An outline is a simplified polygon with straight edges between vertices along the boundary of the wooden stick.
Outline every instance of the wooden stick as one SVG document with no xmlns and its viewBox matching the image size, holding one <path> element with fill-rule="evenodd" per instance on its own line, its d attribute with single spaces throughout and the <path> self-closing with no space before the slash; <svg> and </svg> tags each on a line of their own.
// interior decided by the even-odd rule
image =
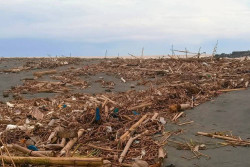
<svg viewBox="0 0 250 167">
<path fill-rule="evenodd" d="M 154 113 L 153 118 L 152 116 L 151 121 L 153 121 L 158 117 L 159 113 Z"/>
<path fill-rule="evenodd" d="M 48 144 L 44 146 L 45 148 L 54 149 L 61 149 L 65 146 L 66 142 L 66 139 L 64 138 L 62 138 L 62 140 L 60 144 Z"/>
<path fill-rule="evenodd" d="M 17 164 L 23 164 L 42 165 L 62 165 L 81 166 L 86 166 L 91 167 L 91 166 L 95 167 L 99 167 L 103 166 L 103 159 L 101 158 L 88 158 L 70 157 L 12 157 L 13 161 Z M 3 159 L 5 163 L 11 163 L 11 161 L 10 157 L 5 156 L 1 156 Z"/>
<path fill-rule="evenodd" d="M 5 167 L 5 164 L 3 158 L 1 158 L 3 167 Z M 3 156 L 2 149 L 0 147 L 1 157 Z"/>
<path fill-rule="evenodd" d="M 193 123 L 195 121 L 188 121 L 190 122 L 186 122 L 178 124 L 180 126 Z"/>
<path fill-rule="evenodd" d="M 49 70 L 51 71 L 47 71 L 35 72 L 32 74 L 35 76 L 40 77 L 44 75 L 53 74 L 57 73 L 57 71 L 55 70 Z"/>
<path fill-rule="evenodd" d="M 64 155 L 69 152 L 69 151 L 74 145 L 77 141 L 83 134 L 83 133 L 85 130 L 84 129 L 80 129 L 78 132 L 78 137 L 76 137 L 70 140 L 65 147 L 61 150 L 60 155 L 60 156 Z"/>
<path fill-rule="evenodd" d="M 153 105 L 153 103 L 151 102 L 147 103 L 144 103 L 137 106 L 131 107 L 127 109 L 129 110 L 135 110 L 145 107 Z"/>
<path fill-rule="evenodd" d="M 105 107 L 108 101 L 108 99 L 107 99 L 103 102 L 102 107 L 103 109 L 104 105 Z"/>
<path fill-rule="evenodd" d="M 236 91 L 245 90 L 247 88 L 239 88 L 235 89 L 227 89 L 217 90 L 220 92 L 227 92 Z"/>
<path fill-rule="evenodd" d="M 145 134 L 148 133 L 148 130 L 147 130 L 142 133 L 134 137 L 130 137 L 130 138 L 127 143 L 123 151 L 120 156 L 119 161 L 119 163 L 123 163 L 122 162 L 128 151 L 134 140 L 135 140 Z"/>
<path fill-rule="evenodd" d="M 17 150 L 22 152 L 26 154 L 38 157 L 44 157 L 46 156 L 35 151 L 30 150 L 24 147 L 20 146 L 16 144 L 13 144 L 8 146 L 10 147 Z"/>
<path fill-rule="evenodd" d="M 16 167 L 16 166 L 10 153 L 7 147 L 7 145 L 3 143 L 2 139 L 0 137 L 0 141 L 1 143 L 4 147 L 7 152 L 12 164 L 13 164 L 14 167 Z"/>
<path fill-rule="evenodd" d="M 140 125 L 147 117 L 147 114 L 145 115 L 137 122 L 131 126 L 129 130 L 124 133 L 120 138 L 121 143 L 122 142 L 125 141 L 128 136 L 129 138 L 129 133 L 136 130 Z"/>
<path fill-rule="evenodd" d="M 92 144 L 87 144 L 88 146 L 93 148 L 102 150 L 106 151 L 117 152 L 121 152 L 124 150 L 116 150 L 109 148 L 107 148 L 96 146 Z"/>
<path fill-rule="evenodd" d="M 245 142 L 250 143 L 250 142 L 241 140 L 242 139 L 237 139 L 230 137 L 218 135 L 208 133 L 202 132 L 197 132 L 198 135 L 201 135 L 209 137 L 221 139 L 226 140 L 236 141 L 241 142 L 241 141 Z"/>
<path fill-rule="evenodd" d="M 178 118 L 184 114 L 184 112 L 180 112 L 182 113 L 177 113 L 172 120 L 173 121 L 177 121 Z"/>
<path fill-rule="evenodd" d="M 44 155 L 50 157 L 54 157 L 55 156 L 55 152 L 50 150 L 46 151 L 33 151 L 33 152 Z"/>
<path fill-rule="evenodd" d="M 105 116 L 108 117 L 109 111 L 109 109 L 107 105 L 105 105 Z"/>
<path fill-rule="evenodd" d="M 103 95 L 102 96 L 104 99 L 105 97 L 105 101 L 107 99 L 112 103 L 115 105 L 118 105 L 116 102 Z"/>
<path fill-rule="evenodd" d="M 158 151 L 158 158 L 160 161 L 164 161 L 162 160 L 167 157 L 167 155 L 164 149 L 162 148 L 164 147 L 160 147 Z"/>
</svg>

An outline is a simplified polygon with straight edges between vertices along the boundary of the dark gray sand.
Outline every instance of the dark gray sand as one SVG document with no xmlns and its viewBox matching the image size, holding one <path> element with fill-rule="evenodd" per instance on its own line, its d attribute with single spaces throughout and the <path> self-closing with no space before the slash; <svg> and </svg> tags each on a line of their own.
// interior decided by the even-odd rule
<svg viewBox="0 0 250 167">
<path fill-rule="evenodd" d="M 189 141 L 204 143 L 207 145 L 208 150 L 201 150 L 202 153 L 209 155 L 212 158 L 208 160 L 202 156 L 200 159 L 187 160 L 181 157 L 191 158 L 193 155 L 191 151 L 178 150 L 170 146 L 166 147 L 168 151 L 168 157 L 165 161 L 165 164 L 168 165 L 172 164 L 178 167 L 242 167 L 246 167 L 250 166 L 250 147 L 236 147 L 228 146 L 224 147 L 216 148 L 216 142 L 223 142 L 223 140 L 219 140 L 201 136 L 196 136 L 197 131 L 208 132 L 219 132 L 231 131 L 235 136 L 239 136 L 243 139 L 250 139 L 250 88 L 249 90 L 226 93 L 211 101 L 201 105 L 192 110 L 185 111 L 186 115 L 187 116 L 180 120 L 180 122 L 195 121 L 193 124 L 181 126 L 168 124 L 166 126 L 166 130 L 180 129 L 183 128 L 185 132 L 181 135 L 175 136 L 170 139 L 177 141 L 186 142 L 184 141 L 191 142 Z"/>
<path fill-rule="evenodd" d="M 113 92 L 123 92 L 131 90 L 131 84 L 136 87 L 132 89 L 139 91 L 145 89 L 145 86 L 141 86 L 137 85 L 137 82 L 133 81 L 127 81 L 126 83 L 122 82 L 121 78 L 117 76 L 112 74 L 112 75 L 104 73 L 99 73 L 95 75 L 87 75 L 80 77 L 91 85 L 85 89 L 80 89 L 74 86 L 72 93 L 85 93 L 94 94 L 106 92 L 108 91 Z M 4 72 L 0 73 L 0 101 L 6 102 L 12 100 L 12 96 L 5 98 L 3 96 L 3 92 L 7 90 L 11 89 L 12 86 L 22 85 L 22 80 L 26 78 L 34 78 L 33 73 L 37 71 L 45 71 L 50 69 L 42 68 L 44 69 L 38 69 L 23 71 L 16 73 L 6 73 Z M 0 63 L 0 70 L 4 70 L 13 68 L 17 68 L 23 65 L 25 62 L 31 59 L 6 59 Z M 72 67 L 76 68 L 80 68 L 90 64 L 97 63 L 101 61 L 101 59 L 85 59 L 76 65 L 75 64 L 62 66 L 54 69 L 58 72 L 69 69 Z M 56 95 L 56 93 L 37 93 L 35 94 L 22 94 L 23 97 L 27 98 L 52 97 Z M 95 82 L 101 79 L 105 81 L 113 81 L 115 84 L 114 89 L 106 90 L 108 89 L 102 87 L 100 82 Z M 49 75 L 45 75 L 37 80 L 46 81 L 58 81 L 51 79 Z M 57 75 L 59 74 L 54 74 Z"/>
<path fill-rule="evenodd" d="M 233 135 L 240 136 L 244 139 L 250 138 L 250 89 L 245 91 L 231 92 L 223 95 L 211 101 L 201 105 L 192 110 L 185 111 L 186 117 L 180 119 L 180 122 L 195 121 L 193 124 L 180 126 L 170 123 L 166 125 L 166 130 L 173 130 L 184 129 L 184 134 L 169 138 L 176 141 L 186 142 L 184 141 L 190 142 L 191 140 L 195 142 L 205 143 L 208 149 L 200 151 L 210 156 L 209 160 L 203 157 L 199 159 L 187 160 L 181 157 L 191 158 L 193 155 L 191 151 L 179 150 L 173 147 L 169 146 L 166 147 L 168 152 L 168 157 L 165 161 L 165 166 L 172 164 L 178 167 L 237 167 L 246 167 L 250 166 L 250 149 L 246 147 L 233 147 L 231 146 L 216 148 L 216 142 L 222 142 L 222 140 L 213 139 L 201 136 L 195 136 L 198 131 L 208 132 L 225 131 L 232 131 Z M 100 79 L 100 77 L 107 81 L 114 81 L 116 84 L 112 92 L 120 92 L 130 90 L 130 85 L 132 84 L 136 85 L 135 90 L 146 89 L 142 86 L 137 86 L 135 82 L 129 82 L 123 83 L 119 77 L 103 73 L 100 73 L 94 76 L 84 76 L 81 78 L 92 84 L 87 89 L 79 90 L 74 90 L 74 92 L 91 93 L 103 93 L 107 88 L 102 88 L 100 82 L 94 82 Z M 22 84 L 22 79 L 27 78 L 33 78 L 33 72 L 38 71 L 45 70 L 47 69 L 35 69 L 37 70 L 24 71 L 17 73 L 0 73 L 0 100 L 5 102 L 10 100 L 13 98 L 3 98 L 2 92 L 9 89 L 13 86 Z M 25 63 L 25 60 L 20 60 L 10 59 L 0 63 L 0 70 L 18 67 Z M 99 60 L 89 60 L 81 62 L 79 65 L 68 65 L 56 68 L 57 71 L 61 71 L 71 67 L 80 67 L 97 62 Z M 39 93 L 37 94 L 30 94 L 24 95 L 25 98 L 48 97 L 56 95 L 51 93 Z M 51 80 L 47 75 L 39 79 L 42 80 Z"/>
</svg>

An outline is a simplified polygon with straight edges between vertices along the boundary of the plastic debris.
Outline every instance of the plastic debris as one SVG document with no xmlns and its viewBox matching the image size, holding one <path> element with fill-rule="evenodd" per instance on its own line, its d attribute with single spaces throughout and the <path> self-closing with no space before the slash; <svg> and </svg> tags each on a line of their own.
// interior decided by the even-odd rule
<svg viewBox="0 0 250 167">
<path fill-rule="evenodd" d="M 39 151 L 37 147 L 33 145 L 30 145 L 26 147 L 29 148 L 27 149 L 34 151 Z"/>
<path fill-rule="evenodd" d="M 12 108 L 16 105 L 9 103 L 11 102 L 6 102 L 6 103 L 8 107 Z"/>
<path fill-rule="evenodd" d="M 159 120 L 163 125 L 167 123 L 166 122 L 164 118 L 165 117 L 160 117 L 160 120 Z"/>
<path fill-rule="evenodd" d="M 134 111 L 131 112 L 135 115 L 140 115 L 138 112 Z"/>
</svg>

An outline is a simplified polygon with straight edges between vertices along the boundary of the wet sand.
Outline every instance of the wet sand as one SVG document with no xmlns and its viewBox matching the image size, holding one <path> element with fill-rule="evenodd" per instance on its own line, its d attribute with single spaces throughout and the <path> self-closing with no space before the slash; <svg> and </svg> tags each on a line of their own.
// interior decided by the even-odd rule
<svg viewBox="0 0 250 167">
<path fill-rule="evenodd" d="M 207 137 L 200 136 L 196 136 L 197 131 L 208 132 L 220 132 L 231 131 L 234 136 L 239 136 L 243 139 L 250 139 L 250 89 L 247 90 L 227 93 L 222 95 L 191 110 L 185 111 L 187 117 L 181 118 L 179 122 L 194 121 L 194 123 L 189 125 L 180 126 L 171 124 L 166 124 L 166 130 L 175 130 L 183 128 L 185 132 L 181 135 L 176 136 L 169 138 L 176 141 L 185 142 L 190 142 L 191 140 L 194 142 L 207 143 L 207 150 L 201 150 L 201 152 L 212 157 L 209 159 L 202 157 L 199 159 L 187 160 L 181 157 L 191 158 L 193 155 L 191 151 L 179 150 L 170 146 L 166 147 L 168 151 L 168 157 L 165 161 L 165 164 L 168 165 L 172 164 L 178 167 L 237 167 L 245 167 L 250 166 L 250 160 L 249 162 L 250 152 L 250 147 L 238 147 L 228 146 L 224 147 L 216 148 L 216 142 L 223 142 L 223 140 L 214 139 Z"/>
<path fill-rule="evenodd" d="M 136 81 L 127 81 L 126 83 L 122 82 L 120 78 L 113 74 L 99 73 L 95 75 L 86 75 L 81 77 L 81 79 L 88 82 L 91 85 L 85 89 L 80 89 L 74 86 L 72 93 L 84 93 L 95 94 L 100 93 L 107 92 L 107 88 L 102 87 L 100 82 L 95 82 L 102 78 L 105 81 L 113 81 L 115 84 L 114 89 L 108 90 L 111 92 L 123 92 L 131 90 L 131 84 L 136 87 L 132 89 L 139 91 L 145 89 L 145 86 L 138 86 Z M 0 101 L 6 102 L 12 100 L 12 96 L 5 98 L 3 96 L 3 92 L 7 90 L 11 89 L 12 86 L 22 85 L 23 81 L 22 80 L 26 78 L 33 78 L 33 72 L 41 71 L 52 70 L 48 68 L 44 68 L 42 69 L 35 69 L 26 71 L 22 71 L 17 73 L 5 72 L 0 72 Z M 17 68 L 21 66 L 26 62 L 32 60 L 39 60 L 37 59 L 16 59 L 6 59 L 0 63 L 0 70 L 5 70 L 13 68 Z M 76 68 L 80 68 L 91 64 L 100 62 L 103 59 L 82 59 L 77 65 L 73 64 L 56 67 L 55 69 L 58 73 L 64 70 L 69 69 L 73 67 Z M 38 93 L 34 94 L 22 94 L 23 97 L 28 98 L 41 98 L 52 97 L 56 95 L 56 93 Z M 44 81 L 57 81 L 59 80 L 54 80 L 49 77 L 49 75 L 45 75 L 37 80 Z M 54 74 L 57 75 L 59 74 Z"/>
</svg>

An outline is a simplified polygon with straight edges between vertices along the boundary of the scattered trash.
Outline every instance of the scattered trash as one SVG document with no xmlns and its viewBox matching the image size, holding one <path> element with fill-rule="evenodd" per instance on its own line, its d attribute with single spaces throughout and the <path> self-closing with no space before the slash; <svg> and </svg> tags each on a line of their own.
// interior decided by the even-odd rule
<svg viewBox="0 0 250 167">
<path fill-rule="evenodd" d="M 135 115 L 140 115 L 138 112 L 134 111 L 131 112 Z"/>
<path fill-rule="evenodd" d="M 30 145 L 26 147 L 29 148 L 27 149 L 34 151 L 39 151 L 37 147 L 33 145 Z"/>
<path fill-rule="evenodd" d="M 108 134 L 109 133 L 113 132 L 112 131 L 112 127 L 110 126 L 106 126 Z"/>
<path fill-rule="evenodd" d="M 166 123 L 166 122 L 164 118 L 165 117 L 160 117 L 159 122 L 161 122 L 164 126 Z"/>
<path fill-rule="evenodd" d="M 62 160 L 67 156 L 69 164 L 73 165 L 77 162 L 99 165 L 116 166 L 128 165 L 136 167 L 143 166 L 159 167 L 162 163 L 162 159 L 167 157 L 166 151 L 161 147 L 170 141 L 170 136 L 181 134 L 183 130 L 165 132 L 165 124 L 171 120 L 181 126 L 194 123 L 191 121 L 179 123 L 180 118 L 185 116 L 185 110 L 195 107 L 224 92 L 243 90 L 249 87 L 250 76 L 249 69 L 249 60 L 243 61 L 231 59 L 212 60 L 208 59 L 146 59 L 128 59 L 92 60 L 97 62 L 75 67 L 78 62 L 87 60 L 68 58 L 43 58 L 45 59 L 31 60 L 20 67 L 4 70 L 8 72 L 17 72 L 32 70 L 37 70 L 32 78 L 26 78 L 21 85 L 14 86 L 2 95 L 6 97 L 16 97 L 11 102 L 0 103 L 1 121 L 1 137 L 3 141 L 11 144 L 11 154 L 14 162 L 18 164 L 18 157 L 32 165 L 35 157 L 50 163 L 55 162 L 51 155 L 65 157 L 57 157 L 61 165 L 65 165 Z M 117 81 L 105 81 L 106 77 L 100 77 L 98 83 L 101 89 L 108 91 L 94 94 L 88 93 L 74 92 L 76 88 L 80 90 L 93 86 L 87 78 L 101 73 L 117 76 Z M 199 132 L 199 135 L 225 140 L 220 145 L 249 146 L 249 141 L 230 135 L 218 133 L 209 133 Z M 207 149 L 206 144 L 191 142 L 176 144 L 182 149 L 191 150 L 195 157 L 210 157 L 201 153 L 201 149 Z M 31 95 L 37 93 L 54 93 L 58 95 L 47 98 L 35 98 L 25 99 L 25 94 Z M 120 92 L 113 90 L 116 82 L 122 82 L 127 85 L 127 90 Z M 11 162 L 7 152 L 3 150 L 2 161 Z M 21 157 L 15 149 L 22 152 L 31 157 Z M 130 89 L 144 85 L 145 90 Z M 73 66 L 67 66 L 59 70 L 54 68 L 68 64 Z M 151 137 L 155 135 L 162 136 L 156 141 Z M 24 139 L 21 146 L 17 145 L 20 139 Z M 33 136 L 39 136 L 39 140 L 33 140 Z M 52 80 L 44 80 L 48 77 Z M 81 158 L 80 155 L 89 158 Z M 136 158 L 135 162 L 131 161 Z"/>
<path fill-rule="evenodd" d="M 6 102 L 7 106 L 11 108 L 15 107 L 13 106 L 15 105 L 8 102 Z"/>
</svg>

